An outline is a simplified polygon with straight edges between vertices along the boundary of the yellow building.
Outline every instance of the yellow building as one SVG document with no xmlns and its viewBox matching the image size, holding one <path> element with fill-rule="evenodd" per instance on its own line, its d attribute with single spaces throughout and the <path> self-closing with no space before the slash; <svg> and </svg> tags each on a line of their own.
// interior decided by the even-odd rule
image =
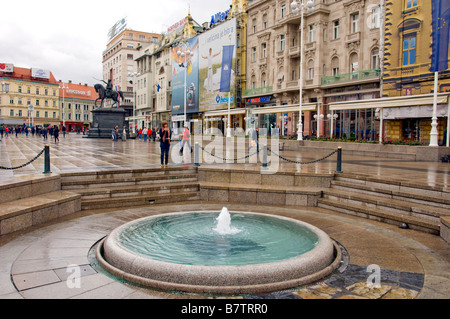
<svg viewBox="0 0 450 319">
<path fill-rule="evenodd" d="M 25 125 L 46 126 L 59 125 L 59 86 L 52 73 L 47 70 L 32 68 L 32 69 L 16 67 L 12 64 L 8 64 L 0 71 L 0 82 L 1 86 L 0 97 L 0 124 L 7 126 Z"/>
<path fill-rule="evenodd" d="M 385 36 L 384 65 L 382 82 L 383 90 L 383 97 L 398 97 L 434 94 L 434 73 L 430 71 L 432 48 L 432 6 L 430 0 L 402 0 L 400 1 L 386 1 Z M 431 105 L 417 105 L 411 108 L 404 107 L 393 112 L 387 112 L 390 116 L 385 116 L 385 139 L 417 140 L 427 144 L 430 140 L 432 109 Z M 444 132 L 447 126 L 447 105 L 443 104 L 438 106 L 438 141 L 441 145 L 444 138 Z M 439 80 L 438 93 L 450 92 L 450 69 L 439 73 Z"/>
</svg>

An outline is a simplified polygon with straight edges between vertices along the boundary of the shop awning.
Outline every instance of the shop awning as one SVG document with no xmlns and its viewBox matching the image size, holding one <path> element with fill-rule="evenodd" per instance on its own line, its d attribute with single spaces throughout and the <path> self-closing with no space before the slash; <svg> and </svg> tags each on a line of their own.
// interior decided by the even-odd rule
<svg viewBox="0 0 450 319">
<path fill-rule="evenodd" d="M 330 111 L 345 110 L 365 109 L 388 108 L 405 107 L 422 106 L 433 105 L 433 101 L 434 97 L 433 94 L 429 94 L 425 95 L 419 95 L 396 97 L 382 98 L 365 100 L 349 101 L 328 103 Z M 438 104 L 447 104 L 448 102 L 449 93 L 442 93 L 438 94 L 437 101 Z"/>
<path fill-rule="evenodd" d="M 265 114 L 284 113 L 295 112 L 299 112 L 299 104 L 294 104 L 296 105 L 282 105 L 265 107 L 257 108 L 252 109 L 252 113 L 255 114 Z M 316 111 L 319 105 L 318 103 L 308 103 L 302 105 L 302 112 L 305 111 Z"/>
<path fill-rule="evenodd" d="M 228 114 L 228 109 L 223 109 L 225 110 L 218 110 L 205 112 L 204 115 L 206 117 L 212 117 L 223 116 L 227 116 Z M 231 109 L 230 111 L 230 115 L 246 114 L 246 109 L 240 108 L 238 109 Z"/>
</svg>

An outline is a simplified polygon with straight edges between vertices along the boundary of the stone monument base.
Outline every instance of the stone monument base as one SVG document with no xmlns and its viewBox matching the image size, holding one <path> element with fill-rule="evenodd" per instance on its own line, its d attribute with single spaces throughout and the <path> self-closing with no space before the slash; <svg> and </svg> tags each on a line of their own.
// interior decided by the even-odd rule
<svg viewBox="0 0 450 319">
<path fill-rule="evenodd" d="M 128 133 L 128 123 L 125 119 L 127 113 L 124 109 L 120 108 L 100 108 L 92 110 L 93 116 L 93 124 L 88 133 L 87 138 L 112 138 L 112 131 L 117 124 L 119 131 L 120 136 L 123 131 L 123 126 L 126 126 Z"/>
</svg>

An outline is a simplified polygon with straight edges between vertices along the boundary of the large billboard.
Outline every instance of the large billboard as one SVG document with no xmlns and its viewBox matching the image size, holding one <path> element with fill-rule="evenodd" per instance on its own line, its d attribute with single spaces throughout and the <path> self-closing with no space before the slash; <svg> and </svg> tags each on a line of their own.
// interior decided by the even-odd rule
<svg viewBox="0 0 450 319">
<path fill-rule="evenodd" d="M 186 113 L 198 113 L 199 90 L 198 87 L 199 79 L 198 56 L 199 50 L 198 41 L 198 37 L 196 37 L 184 43 L 172 48 L 172 114 L 177 115 L 184 114 L 184 107 L 186 104 Z M 184 53 L 184 57 L 178 54 L 180 53 Z M 190 54 L 186 54 L 187 50 Z M 186 101 L 183 100 L 186 96 Z"/>
<path fill-rule="evenodd" d="M 236 54 L 236 19 L 232 19 L 215 27 L 209 31 L 199 36 L 199 105 L 199 111 L 202 112 L 219 109 L 227 108 L 228 104 L 228 94 L 223 87 L 225 81 L 231 89 L 230 96 L 230 103 L 231 107 L 235 107 L 235 95 L 236 91 L 235 84 Z M 226 62 L 230 57 L 231 65 Z"/>
</svg>

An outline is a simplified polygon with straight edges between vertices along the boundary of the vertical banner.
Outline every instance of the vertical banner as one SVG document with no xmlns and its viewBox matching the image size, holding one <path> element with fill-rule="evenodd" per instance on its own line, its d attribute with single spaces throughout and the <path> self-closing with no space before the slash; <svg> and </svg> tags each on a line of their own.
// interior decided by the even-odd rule
<svg viewBox="0 0 450 319">
<path fill-rule="evenodd" d="M 220 92 L 230 92 L 231 80 L 231 75 L 233 59 L 234 47 L 234 45 L 226 45 L 228 46 L 223 46 L 223 50 L 222 67 L 221 71 L 220 88 Z"/>
<path fill-rule="evenodd" d="M 432 39 L 432 48 L 431 65 L 430 72 L 438 72 L 443 71 L 448 69 L 448 54 L 450 32 L 450 0 L 432 0 L 432 24 L 433 28 Z"/>
<path fill-rule="evenodd" d="M 199 111 L 202 112 L 220 109 L 224 109 L 228 107 L 228 94 L 220 94 L 224 92 L 230 92 L 230 104 L 232 108 L 235 107 L 235 79 L 236 53 L 233 47 L 236 47 L 236 19 L 231 20 L 223 23 L 204 33 L 199 36 Z"/>
<path fill-rule="evenodd" d="M 198 113 L 198 97 L 199 93 L 198 86 L 198 36 L 182 44 L 172 48 L 172 115 L 184 115 L 184 107 L 186 104 L 186 113 Z M 185 57 L 178 56 L 178 51 L 183 52 L 188 51 L 191 53 Z M 185 87 L 186 89 L 186 101 L 184 101 L 185 94 Z"/>
</svg>

